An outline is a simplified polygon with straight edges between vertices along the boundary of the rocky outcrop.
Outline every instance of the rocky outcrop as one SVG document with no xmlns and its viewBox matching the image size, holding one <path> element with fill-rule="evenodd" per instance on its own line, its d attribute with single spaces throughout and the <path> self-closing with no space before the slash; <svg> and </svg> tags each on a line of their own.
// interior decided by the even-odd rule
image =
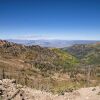
<svg viewBox="0 0 100 100">
<path fill-rule="evenodd" d="M 100 88 L 98 87 L 83 88 L 72 92 L 68 92 L 67 94 L 67 92 L 61 95 L 54 95 L 51 93 L 43 92 L 45 91 L 36 90 L 29 88 L 28 87 L 17 84 L 16 85 L 16 81 L 15 80 L 3 79 L 4 80 L 0 80 L 0 96 L 1 100 L 100 100 L 100 94 L 99 96 L 100 90 Z"/>
<path fill-rule="evenodd" d="M 0 40 L 0 46 L 2 46 L 8 42 L 4 40 Z"/>
</svg>

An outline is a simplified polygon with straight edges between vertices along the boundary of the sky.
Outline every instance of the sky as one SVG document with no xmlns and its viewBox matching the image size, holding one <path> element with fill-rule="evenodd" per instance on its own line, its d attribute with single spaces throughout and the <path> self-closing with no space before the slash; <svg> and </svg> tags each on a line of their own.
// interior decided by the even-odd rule
<svg viewBox="0 0 100 100">
<path fill-rule="evenodd" d="M 26 39 L 30 40 L 35 39 L 52 39 L 71 40 L 100 40 L 100 0 L 0 0 L 0 39 Z"/>
</svg>

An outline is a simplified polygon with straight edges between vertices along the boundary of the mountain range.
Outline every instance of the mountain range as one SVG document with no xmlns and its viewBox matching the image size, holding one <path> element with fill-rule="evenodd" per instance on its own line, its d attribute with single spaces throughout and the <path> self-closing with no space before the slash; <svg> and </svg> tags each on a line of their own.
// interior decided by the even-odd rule
<svg viewBox="0 0 100 100">
<path fill-rule="evenodd" d="M 98 40 L 24 40 L 12 39 L 8 39 L 7 41 L 16 43 L 20 44 L 29 45 L 38 45 L 44 47 L 57 48 L 61 48 L 71 46 L 77 44 L 92 44 L 100 41 Z"/>
</svg>

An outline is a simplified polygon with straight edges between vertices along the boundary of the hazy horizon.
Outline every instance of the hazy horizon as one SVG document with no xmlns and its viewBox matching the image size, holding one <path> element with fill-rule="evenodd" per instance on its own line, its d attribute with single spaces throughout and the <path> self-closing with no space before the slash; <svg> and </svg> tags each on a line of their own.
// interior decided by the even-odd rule
<svg viewBox="0 0 100 100">
<path fill-rule="evenodd" d="M 21 38 L 23 39 L 17 38 L 0 38 L 0 40 L 19 40 L 23 41 L 27 40 L 25 41 L 38 40 L 42 40 L 46 41 L 44 40 L 51 41 L 56 41 L 54 40 L 59 41 L 100 41 L 100 39 L 65 39 L 61 38 L 55 39 L 57 38 L 53 38 L 49 39 L 51 38 L 46 38 L 40 39 L 42 38 L 38 39 L 34 39 L 36 38 L 30 39 L 25 38 L 27 39 L 25 39 Z"/>
</svg>

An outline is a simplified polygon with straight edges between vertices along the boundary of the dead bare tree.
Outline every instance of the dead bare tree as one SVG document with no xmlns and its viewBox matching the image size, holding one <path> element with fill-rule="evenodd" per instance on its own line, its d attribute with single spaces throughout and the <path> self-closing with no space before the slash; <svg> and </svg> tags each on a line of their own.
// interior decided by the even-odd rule
<svg viewBox="0 0 100 100">
<path fill-rule="evenodd" d="M 5 79 L 5 71 L 3 67 L 2 74 L 2 79 Z"/>
</svg>

